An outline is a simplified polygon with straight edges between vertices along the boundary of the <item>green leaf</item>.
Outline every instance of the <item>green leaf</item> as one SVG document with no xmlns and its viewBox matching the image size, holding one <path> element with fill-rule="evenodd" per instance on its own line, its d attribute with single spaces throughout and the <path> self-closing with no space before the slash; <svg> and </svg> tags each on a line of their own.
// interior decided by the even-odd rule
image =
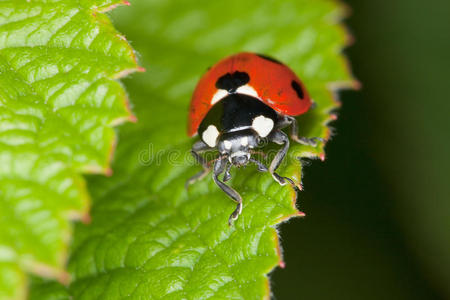
<svg viewBox="0 0 450 300">
<path fill-rule="evenodd" d="M 101 12 L 120 4 L 121 0 L 93 1 L 18 1 L 0 2 L 0 270 L 0 299 L 24 298 L 27 281 L 24 272 L 30 272 L 63 280 L 65 276 L 64 266 L 72 230 L 70 219 L 87 218 L 89 203 L 85 182 L 80 173 L 108 173 L 110 160 L 115 140 L 114 125 L 133 118 L 127 106 L 127 97 L 121 84 L 113 80 L 137 69 L 135 56 L 132 49 Z"/>
<path fill-rule="evenodd" d="M 48 281 L 41 278 L 33 277 L 31 279 L 31 284 L 33 288 L 31 290 L 28 299 L 49 300 L 67 300 L 71 299 L 69 294 L 67 288 L 59 283 L 54 281 Z"/>
<path fill-rule="evenodd" d="M 190 160 L 189 150 L 193 141 L 185 134 L 189 101 L 196 82 L 208 67 L 224 56 L 241 51 L 255 51 L 273 56 L 291 65 L 304 81 L 318 107 L 299 118 L 302 136 L 329 138 L 330 131 L 326 125 L 332 118 L 329 112 L 338 106 L 329 89 L 331 83 L 341 86 L 354 86 L 353 81 L 340 51 L 347 41 L 347 33 L 338 23 L 343 14 L 343 8 L 334 1 L 319 0 L 285 1 L 199 1 L 153 1 L 137 2 L 117 16 L 118 25 L 130 38 L 142 57 L 148 72 L 126 81 L 140 122 L 122 127 L 120 131 L 121 142 L 118 147 L 113 166 L 115 175 L 110 178 L 90 177 L 88 186 L 93 197 L 92 223 L 88 225 L 77 224 L 69 267 L 73 280 L 68 291 L 76 299 L 225 299 L 255 299 L 268 298 L 270 293 L 267 274 L 277 265 L 283 265 L 276 228 L 277 224 L 301 213 L 295 208 L 295 193 L 290 186 L 281 187 L 267 174 L 258 173 L 253 166 L 234 172 L 230 185 L 242 194 L 244 201 L 243 213 L 231 228 L 226 221 L 236 205 L 208 178 L 195 184 L 187 191 L 184 187 L 186 180 L 201 169 Z M 323 143 L 316 148 L 293 144 L 286 163 L 281 166 L 280 174 L 301 179 L 301 168 L 297 157 L 323 157 Z"/>
</svg>

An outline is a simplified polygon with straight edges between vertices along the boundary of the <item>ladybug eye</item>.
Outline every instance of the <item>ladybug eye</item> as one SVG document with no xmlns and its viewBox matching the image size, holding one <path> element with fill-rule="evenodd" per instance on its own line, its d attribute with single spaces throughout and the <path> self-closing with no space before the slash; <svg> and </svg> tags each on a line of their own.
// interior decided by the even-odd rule
<svg viewBox="0 0 450 300">
<path fill-rule="evenodd" d="M 304 93 L 302 88 L 296 81 L 292 81 L 291 84 L 292 87 L 295 91 L 300 99 L 303 100 L 304 96 Z"/>
</svg>

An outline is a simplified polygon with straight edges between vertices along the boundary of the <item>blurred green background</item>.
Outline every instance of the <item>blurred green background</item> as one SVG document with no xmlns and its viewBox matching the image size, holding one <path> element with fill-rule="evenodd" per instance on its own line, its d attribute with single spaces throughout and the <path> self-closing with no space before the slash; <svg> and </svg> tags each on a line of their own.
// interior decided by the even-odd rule
<svg viewBox="0 0 450 300">
<path fill-rule="evenodd" d="M 276 269 L 272 274 L 274 296 L 281 299 L 450 299 L 450 161 L 450 101 L 448 92 L 450 76 L 450 1 L 381 0 L 375 1 L 347 0 L 352 15 L 345 21 L 357 41 L 346 52 L 351 61 L 354 74 L 364 84 L 360 92 L 340 92 L 343 106 L 339 113 L 339 120 L 333 124 L 336 134 L 327 147 L 327 159 L 324 163 L 315 161 L 305 170 L 304 185 L 305 191 L 300 194 L 299 207 L 308 215 L 303 219 L 296 219 L 280 226 L 287 269 Z"/>
</svg>

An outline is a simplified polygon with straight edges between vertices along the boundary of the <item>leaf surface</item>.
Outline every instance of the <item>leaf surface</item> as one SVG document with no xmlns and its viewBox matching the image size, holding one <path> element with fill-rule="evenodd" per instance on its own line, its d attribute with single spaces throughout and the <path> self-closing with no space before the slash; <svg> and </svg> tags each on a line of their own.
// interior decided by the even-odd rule
<svg viewBox="0 0 450 300">
<path fill-rule="evenodd" d="M 330 130 L 326 125 L 334 117 L 329 113 L 338 106 L 330 90 L 330 84 L 349 87 L 354 85 L 345 60 L 340 53 L 347 40 L 347 33 L 338 23 L 343 14 L 343 8 L 334 1 L 320 0 L 282 1 L 160 1 L 138 1 L 128 9 L 121 11 L 116 20 L 141 54 L 148 72 L 125 82 L 134 101 L 139 123 L 121 127 L 119 145 L 113 166 L 115 175 L 110 178 L 90 177 L 89 188 L 94 199 L 91 225 L 78 224 L 69 265 L 73 280 L 69 292 L 76 299 L 253 299 L 269 298 L 270 292 L 267 274 L 277 265 L 283 265 L 276 225 L 291 217 L 301 215 L 295 205 L 295 191 L 289 186 L 280 187 L 268 174 L 260 173 L 252 166 L 234 172 L 230 185 L 240 192 L 244 200 L 243 213 L 231 228 L 226 221 L 236 205 L 208 177 L 190 187 L 188 192 L 184 187 L 186 180 L 201 169 L 198 165 L 194 165 L 189 153 L 193 140 L 186 136 L 186 121 L 190 97 L 197 81 L 207 68 L 226 55 L 242 51 L 253 51 L 273 56 L 291 66 L 304 81 L 318 107 L 299 118 L 302 136 L 329 138 Z M 292 145 L 287 159 L 280 169 L 280 174 L 301 180 L 301 166 L 297 157 L 323 157 L 323 142 L 316 148 L 298 145 Z"/>
<path fill-rule="evenodd" d="M 0 2 L 0 270 L 0 299 L 24 298 L 27 281 L 24 273 L 28 272 L 53 277 L 65 278 L 64 264 L 66 260 L 68 244 L 72 231 L 70 219 L 88 218 L 89 198 L 81 173 L 109 173 L 109 163 L 115 141 L 115 134 L 111 126 L 133 118 L 127 106 L 127 98 L 123 87 L 115 79 L 137 69 L 136 59 L 132 49 L 101 12 L 120 4 L 120 1 L 78 1 L 68 0 L 46 1 L 17 1 Z"/>
</svg>

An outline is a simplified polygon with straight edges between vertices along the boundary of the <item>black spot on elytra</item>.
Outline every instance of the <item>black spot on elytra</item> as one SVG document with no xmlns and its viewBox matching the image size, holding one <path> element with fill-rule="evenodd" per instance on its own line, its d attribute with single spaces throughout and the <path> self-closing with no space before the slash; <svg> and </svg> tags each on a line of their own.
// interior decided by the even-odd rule
<svg viewBox="0 0 450 300">
<path fill-rule="evenodd" d="M 249 76 L 246 72 L 241 72 L 237 71 L 233 73 L 232 74 L 228 73 L 220 77 L 215 84 L 216 88 L 221 89 L 227 90 L 228 92 L 233 93 L 241 86 L 245 85 L 246 84 L 250 81 L 250 77 Z"/>
<path fill-rule="evenodd" d="M 255 54 L 258 56 L 269 61 L 282 65 L 284 64 L 278 60 L 268 56 L 261 54 Z"/>
<path fill-rule="evenodd" d="M 293 80 L 291 83 L 292 88 L 294 89 L 301 101 L 302 100 L 304 99 L 304 93 L 302 88 L 297 82 Z"/>
</svg>

